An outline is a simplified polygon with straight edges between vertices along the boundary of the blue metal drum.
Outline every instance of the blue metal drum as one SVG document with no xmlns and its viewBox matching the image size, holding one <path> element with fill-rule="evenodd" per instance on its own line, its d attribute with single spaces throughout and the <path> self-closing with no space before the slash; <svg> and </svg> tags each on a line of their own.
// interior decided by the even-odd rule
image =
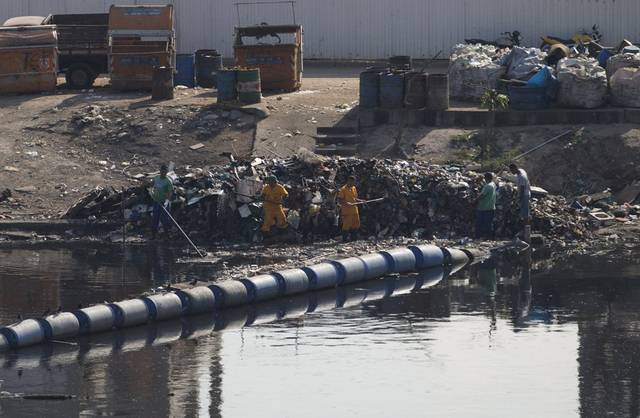
<svg viewBox="0 0 640 418">
<path fill-rule="evenodd" d="M 430 267 L 437 266 L 444 264 L 444 256 L 442 250 L 438 247 L 434 245 L 419 245 L 415 246 L 409 246 L 408 248 L 414 253 L 416 260 L 416 268 L 421 269 Z"/>
<path fill-rule="evenodd" d="M 208 286 L 215 296 L 215 308 L 225 308 L 243 305 L 248 302 L 247 288 L 239 281 L 231 280 L 223 282 Z"/>
<path fill-rule="evenodd" d="M 414 253 L 410 249 L 406 248 L 399 248 L 391 250 L 379 252 L 386 258 L 389 266 L 389 272 L 394 273 L 398 273 L 410 271 L 416 269 L 416 257 Z"/>
<path fill-rule="evenodd" d="M 399 109 L 403 107 L 404 97 L 404 73 L 391 73 L 389 74 L 382 74 L 380 77 L 380 107 L 390 109 Z"/>
<path fill-rule="evenodd" d="M 247 290 L 248 300 L 249 302 L 258 301 L 262 301 L 275 298 L 280 292 L 280 286 L 274 275 L 260 275 L 258 276 L 242 279 L 239 281 L 244 284 Z"/>
<path fill-rule="evenodd" d="M 357 257 L 351 257 L 346 259 L 334 260 L 330 262 L 335 265 L 339 274 L 339 284 L 343 284 L 357 282 L 365 280 L 366 276 L 366 268 L 363 260 Z"/>
<path fill-rule="evenodd" d="M 333 287 L 339 282 L 339 272 L 335 265 L 330 263 L 321 263 L 310 267 L 302 267 L 302 270 L 307 274 L 309 281 L 309 290 Z"/>
<path fill-rule="evenodd" d="M 297 268 L 299 269 L 290 269 L 274 272 L 273 275 L 277 279 L 280 286 L 280 294 L 288 295 L 305 292 L 309 289 L 309 279 L 304 270 Z"/>
<path fill-rule="evenodd" d="M 369 280 L 375 278 L 381 277 L 389 273 L 389 265 L 385 256 L 379 253 L 375 253 L 373 254 L 369 254 L 357 257 L 362 260 L 365 266 L 366 272 L 365 280 Z"/>
</svg>

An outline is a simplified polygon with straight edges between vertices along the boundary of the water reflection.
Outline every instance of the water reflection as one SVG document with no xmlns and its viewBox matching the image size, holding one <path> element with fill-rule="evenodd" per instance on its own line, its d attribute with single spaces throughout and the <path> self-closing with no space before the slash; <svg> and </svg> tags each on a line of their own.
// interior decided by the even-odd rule
<svg viewBox="0 0 640 418">
<path fill-rule="evenodd" d="M 440 268 L 287 298 L 246 307 L 74 339 L 78 345 L 46 344 L 0 355 L 2 389 L 12 393 L 65 393 L 77 395 L 73 401 L 0 400 L 5 416 L 77 416 L 100 415 L 212 417 L 255 416 L 422 416 L 426 411 L 435 416 L 512 416 L 515 409 L 519 416 L 633 417 L 640 415 L 640 284 L 637 264 L 621 259 L 578 257 L 554 263 L 518 254 L 493 258 L 465 269 Z M 127 248 L 124 258 L 120 247 L 99 246 L 75 248 L 30 248 L 5 250 L 0 261 L 0 314 L 4 323 L 10 322 L 17 311 L 36 317 L 45 307 L 116 300 L 161 284 L 185 280 L 191 275 L 210 276 L 212 267 L 173 262 L 180 250 L 153 246 Z"/>
</svg>

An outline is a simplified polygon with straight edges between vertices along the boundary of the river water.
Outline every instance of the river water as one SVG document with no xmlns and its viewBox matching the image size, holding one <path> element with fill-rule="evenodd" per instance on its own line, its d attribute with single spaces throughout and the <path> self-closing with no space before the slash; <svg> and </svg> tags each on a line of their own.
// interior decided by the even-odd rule
<svg viewBox="0 0 640 418">
<path fill-rule="evenodd" d="M 75 395 L 71 400 L 38 400 L 0 397 L 0 416 L 265 417 L 637 417 L 640 413 L 640 284 L 637 263 L 624 254 L 571 256 L 558 261 L 544 260 L 534 253 L 532 264 L 519 255 L 507 254 L 461 270 L 439 281 L 438 273 L 423 273 L 385 279 L 245 308 L 122 330 L 74 340 L 79 345 L 49 344 L 0 354 L 1 390 L 10 393 Z M 46 307 L 74 310 L 76 306 L 121 300 L 162 284 L 211 275 L 212 265 L 175 262 L 181 250 L 149 245 L 128 247 L 123 255 L 120 246 L 85 245 L 73 247 L 27 246 L 0 249 L 0 323 L 14 323 L 18 312 L 25 317 L 38 317 Z M 417 282 L 425 283 L 423 290 L 409 291 Z M 253 265 L 265 260 L 243 260 Z"/>
</svg>

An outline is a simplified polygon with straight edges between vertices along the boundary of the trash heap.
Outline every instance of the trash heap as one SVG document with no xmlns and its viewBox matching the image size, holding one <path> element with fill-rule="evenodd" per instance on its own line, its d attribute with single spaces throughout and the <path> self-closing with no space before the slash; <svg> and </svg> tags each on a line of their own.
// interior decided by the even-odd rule
<svg viewBox="0 0 640 418">
<path fill-rule="evenodd" d="M 484 184 L 481 173 L 456 166 L 441 166 L 424 162 L 386 159 L 324 158 L 305 150 L 291 159 L 231 159 L 230 164 L 209 169 L 185 168 L 169 174 L 174 182 L 177 197 L 172 206 L 172 215 L 188 235 L 217 241 L 240 242 L 257 242 L 261 240 L 262 204 L 254 198 L 262 189 L 262 179 L 272 172 L 288 190 L 289 197 L 285 206 L 293 239 L 309 242 L 340 237 L 341 221 L 339 205 L 335 201 L 335 196 L 350 174 L 358 178 L 357 190 L 361 199 L 386 199 L 359 206 L 362 226 L 360 237 L 371 239 L 397 237 L 452 239 L 473 236 L 475 217 L 475 205 L 471 203 Z M 608 204 L 612 198 L 610 192 L 597 199 L 587 196 L 574 202 L 534 187 L 532 191 L 531 222 L 533 232 L 561 240 L 573 240 L 587 238 L 600 226 L 615 218 L 605 213 L 618 207 Z M 152 174 L 138 175 L 139 181 L 128 189 L 120 191 L 109 188 L 97 188 L 82 198 L 64 214 L 63 218 L 76 218 L 92 220 L 109 219 L 120 222 L 124 216 L 127 230 L 143 232 L 149 226 L 152 201 L 147 190 Z M 502 176 L 499 183 L 495 221 L 496 238 L 511 238 L 522 229 L 517 202 L 517 189 L 511 179 Z M 603 212 L 604 218 L 590 215 L 590 210 Z M 638 214 L 634 206 L 629 206 L 626 213 Z"/>
</svg>

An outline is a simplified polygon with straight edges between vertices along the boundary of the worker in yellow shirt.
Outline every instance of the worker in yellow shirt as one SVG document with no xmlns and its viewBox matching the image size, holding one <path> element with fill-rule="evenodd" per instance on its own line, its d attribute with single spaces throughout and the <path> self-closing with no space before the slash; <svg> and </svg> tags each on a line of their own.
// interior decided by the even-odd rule
<svg viewBox="0 0 640 418">
<path fill-rule="evenodd" d="M 343 217 L 342 237 L 344 242 L 348 242 L 349 234 L 352 241 L 356 241 L 358 230 L 360 227 L 360 222 L 357 204 L 365 201 L 357 198 L 357 191 L 355 185 L 357 179 L 353 176 L 349 176 L 347 182 L 339 191 L 336 199 L 341 205 L 341 209 Z"/>
<path fill-rule="evenodd" d="M 264 207 L 265 213 L 264 222 L 261 229 L 264 232 L 269 232 L 274 219 L 275 218 L 279 229 L 285 229 L 287 226 L 287 220 L 284 213 L 282 204 L 288 195 L 288 193 L 284 187 L 277 182 L 277 178 L 274 174 L 267 176 L 267 183 L 262 191 L 262 195 L 264 202 Z"/>
</svg>

